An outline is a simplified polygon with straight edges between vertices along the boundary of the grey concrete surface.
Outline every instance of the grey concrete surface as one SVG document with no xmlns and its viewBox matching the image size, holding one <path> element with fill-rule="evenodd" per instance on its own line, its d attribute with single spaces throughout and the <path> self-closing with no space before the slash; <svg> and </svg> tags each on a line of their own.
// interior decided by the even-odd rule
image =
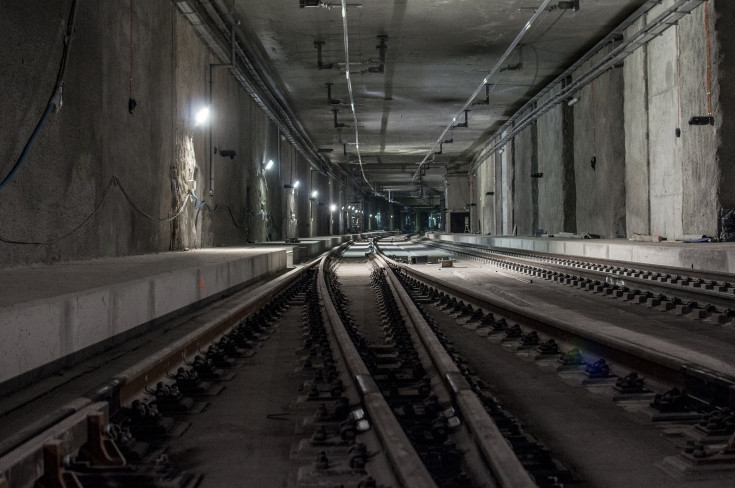
<svg viewBox="0 0 735 488">
<path fill-rule="evenodd" d="M 533 124 L 514 138 L 513 163 L 514 168 L 513 175 L 513 213 L 514 219 L 511 228 L 516 227 L 518 235 L 533 235 L 537 222 L 537 209 L 534 198 L 538 185 L 537 181 L 530 176 L 537 164 L 537 124 Z"/>
<path fill-rule="evenodd" d="M 735 243 L 712 243 L 690 244 L 679 242 L 635 242 L 622 239 L 585 239 L 539 238 L 504 236 L 487 236 L 460 234 L 449 234 L 430 232 L 425 237 L 433 239 L 506 248 L 512 248 L 574 256 L 583 256 L 620 261 L 676 267 L 703 271 L 735 273 Z"/>
<path fill-rule="evenodd" d="M 576 95 L 581 100 L 573 106 L 574 116 L 574 167 L 576 191 L 576 226 L 578 232 L 593 233 L 608 238 L 625 237 L 625 169 L 623 105 L 620 101 L 623 97 L 623 76 L 622 69 L 618 68 L 607 72 L 588 85 Z M 593 169 L 591 161 L 595 156 L 596 162 Z"/>
<path fill-rule="evenodd" d="M 729 89 L 735 67 L 735 58 L 732 53 L 735 48 L 735 32 L 730 27 L 735 17 L 735 5 L 725 0 L 712 1 L 714 11 L 711 17 L 711 25 L 715 26 L 712 32 L 714 45 L 712 54 L 713 64 L 713 81 L 712 90 L 716 110 L 721 112 L 716 121 L 716 127 L 719 127 L 718 137 L 718 144 L 715 155 L 720 175 L 719 183 L 717 189 L 719 204 L 722 208 L 735 208 L 735 186 L 731 184 L 735 179 L 735 165 L 731 164 L 735 156 L 735 138 L 729 136 L 735 132 L 735 120 L 728 116 L 735 108 L 735 94 Z"/>
<path fill-rule="evenodd" d="M 49 117 L 19 171 L 2 191 L 4 211 L 0 217 L 0 240 L 27 242 L 54 241 L 43 245 L 0 242 L 0 268 L 110 256 L 123 256 L 189 248 L 229 246 L 297 235 L 329 235 L 330 184 L 324 175 L 311 175 L 307 161 L 279 134 L 277 128 L 225 68 L 214 68 L 212 126 L 195 126 L 193 118 L 198 109 L 209 102 L 209 63 L 217 62 L 173 2 L 157 1 L 133 3 L 132 74 L 130 36 L 130 2 L 119 0 L 101 3 L 80 1 L 64 80 L 62 109 Z M 0 4 L 0 57 L 5 65 L 0 77 L 7 99 L 1 117 L 5 139 L 0 148 L 0 173 L 4 178 L 19 156 L 43 110 L 54 85 L 71 1 L 48 3 L 34 0 Z M 152 222 L 134 209 L 115 184 L 105 193 L 114 175 L 139 210 L 154 218 L 169 218 L 185 205 L 182 214 L 171 222 Z M 209 127 L 214 148 L 236 150 L 234 160 L 215 155 L 208 159 Z M 312 188 L 319 190 L 323 204 L 310 209 L 308 195 Z M 204 199 L 208 204 L 197 209 L 192 199 L 186 200 L 193 180 L 199 205 Z M 350 190 L 334 187 L 332 194 L 353 200 Z M 127 113 L 132 75 L 132 97 L 138 102 L 133 114 Z M 209 182 L 211 164 L 215 165 L 215 191 L 212 197 Z M 273 158 L 276 167 L 264 174 L 260 166 Z M 295 191 L 282 188 L 298 179 L 302 185 Z M 344 221 L 337 219 L 337 233 L 344 233 Z M 71 233 L 99 206 L 93 216 L 76 231 Z"/>
<path fill-rule="evenodd" d="M 724 22 L 734 19 L 732 6 L 726 2 L 709 2 L 712 106 L 715 125 L 691 126 L 687 123 L 693 115 L 707 116 L 706 47 L 705 5 L 700 6 L 646 46 L 640 48 L 625 60 L 624 65 L 607 72 L 576 94 L 580 101 L 572 107 L 556 107 L 539 119 L 537 138 L 527 129 L 514 137 L 516 179 L 505 182 L 500 190 L 514 192 L 514 215 L 504 214 L 503 233 L 509 234 L 516 225 L 519 235 L 532 235 L 534 212 L 538 211 L 538 226 L 551 232 L 566 231 L 595 233 L 605 237 L 626 237 L 636 233 L 661 235 L 670 239 L 688 235 L 717 233 L 719 209 L 733 207 L 729 159 L 732 143 L 726 135 L 729 119 L 726 115 L 732 97 L 728 89 L 729 52 L 734 44 Z M 538 145 L 539 173 L 543 168 L 544 178 L 538 181 L 538 204 L 534 203 L 534 185 L 524 185 L 523 175 L 533 163 L 534 144 Z M 628 29 L 629 37 L 675 2 L 666 0 Z M 574 126 L 565 123 L 565 115 L 573 112 Z M 571 144 L 574 153 L 564 157 L 564 149 Z M 562 161 L 574 166 L 564 172 Z M 594 154 L 597 164 L 593 171 L 590 162 Z M 681 138 L 675 135 L 676 128 L 681 129 Z"/>
<path fill-rule="evenodd" d="M 563 111 L 562 106 L 558 106 L 538 119 L 538 172 L 542 172 L 544 176 L 538 180 L 538 214 L 539 228 L 544 229 L 548 232 L 554 232 L 565 228 L 564 202 L 565 194 L 564 182 L 567 176 L 564 171 L 563 155 L 565 135 L 563 129 Z M 556 94 L 552 93 L 547 98 Z"/>
<path fill-rule="evenodd" d="M 626 228 L 628 235 L 641 234 L 650 235 L 649 158 L 648 77 L 647 66 L 648 46 L 643 46 L 628 57 L 623 68 L 625 81 L 624 86 L 625 148 Z M 634 35 L 645 23 L 640 19 L 628 30 L 628 35 Z"/>
<path fill-rule="evenodd" d="M 651 233 L 666 236 L 675 236 L 682 233 L 682 201 L 683 189 L 681 153 L 676 149 L 681 143 L 673 134 L 678 124 L 677 115 L 677 48 L 675 31 L 670 29 L 660 37 L 652 41 L 649 47 L 652 54 L 647 57 L 647 65 L 649 89 L 650 170 Z M 658 12 L 672 3 L 667 1 L 657 8 Z"/>
<path fill-rule="evenodd" d="M 4 382 L 113 338 L 130 330 L 202 300 L 285 269 L 286 249 L 260 249 L 231 248 L 94 260 L 23 269 L 0 270 L 2 288 L 0 307 L 0 323 L 3 339 L 0 345 L 0 383 Z"/>
<path fill-rule="evenodd" d="M 723 80 L 723 86 L 717 83 L 718 59 L 724 59 L 724 54 L 718 47 L 713 19 L 718 11 L 715 6 L 727 2 L 717 1 L 708 6 L 710 13 L 710 25 L 706 27 L 704 6 L 697 9 L 690 15 L 680 21 L 678 29 L 679 63 L 679 86 L 682 134 L 680 150 L 683 187 L 682 204 L 682 230 L 684 235 L 699 234 L 716 235 L 718 227 L 717 219 L 719 206 L 717 189 L 730 164 L 717 157 L 718 147 L 730 138 L 723 130 L 726 117 L 717 92 L 724 91 L 726 98 L 731 90 L 725 87 L 729 81 Z M 710 61 L 713 65 L 711 88 L 713 93 L 711 102 L 715 125 L 691 126 L 687 122 L 691 116 L 707 116 L 706 41 L 708 27 L 710 31 Z"/>
</svg>

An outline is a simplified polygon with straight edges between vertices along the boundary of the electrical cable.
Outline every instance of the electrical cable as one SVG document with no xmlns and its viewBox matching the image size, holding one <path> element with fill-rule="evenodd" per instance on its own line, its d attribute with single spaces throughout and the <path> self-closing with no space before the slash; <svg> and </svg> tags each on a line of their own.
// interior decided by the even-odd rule
<svg viewBox="0 0 735 488">
<path fill-rule="evenodd" d="M 116 176 L 111 177 L 116 183 L 125 198 L 133 209 L 146 219 L 156 223 L 167 222 L 175 220 L 185 209 L 185 205 L 189 199 L 189 194 L 182 203 L 180 208 L 173 217 L 160 218 L 151 216 L 138 207 L 130 197 Z"/>
<path fill-rule="evenodd" d="M 13 178 L 25 160 L 35 139 L 44 125 L 51 110 L 55 107 L 55 111 L 61 110 L 62 102 L 63 81 L 65 73 L 67 60 L 71 45 L 75 17 L 77 6 L 77 0 L 73 0 L 67 23 L 67 29 L 64 38 L 64 47 L 55 85 L 46 107 L 42 116 L 24 147 L 23 151 L 11 170 L 0 183 L 0 190 L 2 190 Z"/>
<path fill-rule="evenodd" d="M 346 0 L 341 0 L 342 8 L 343 31 L 345 54 L 345 66 L 347 83 L 355 130 L 355 146 L 361 173 L 363 179 L 371 190 L 376 194 L 378 193 L 368 180 L 365 174 L 359 146 L 359 140 L 358 121 L 355 106 L 350 74 L 349 45 L 348 34 L 347 15 Z"/>
<path fill-rule="evenodd" d="M 557 24 L 566 13 L 569 9 L 562 9 L 557 17 L 552 21 L 548 27 L 532 40 L 533 41 L 528 42 L 529 45 L 533 44 L 540 40 L 543 36 Z"/>
<path fill-rule="evenodd" d="M 181 215 L 186 208 L 186 204 L 193 194 L 188 194 L 177 211 L 172 217 L 160 218 L 149 215 L 133 202 L 129 195 L 117 177 L 113 175 L 110 179 L 103 192 L 102 197 L 95 206 L 92 212 L 85 217 L 80 223 L 70 230 L 59 236 L 51 239 L 40 241 L 26 241 L 10 239 L 0 236 L 0 241 L 9 244 L 32 245 L 48 245 L 62 240 L 72 235 L 80 229 L 96 214 L 108 197 L 110 193 L 110 189 L 114 186 L 118 187 L 128 203 L 135 211 L 145 218 L 153 222 L 159 223 L 172 221 Z"/>
<path fill-rule="evenodd" d="M 214 210 L 204 199 L 199 204 L 199 199 L 191 190 L 188 196 L 194 199 L 195 209 L 198 210 L 203 207 L 206 207 L 210 212 L 215 213 L 222 209 L 227 209 L 233 223 L 237 228 L 243 229 L 247 229 L 246 223 L 240 224 L 237 220 L 231 207 L 227 206 L 223 206 L 215 205 Z M 246 212 L 246 214 L 255 216 L 264 214 L 262 210 L 257 212 Z"/>
</svg>

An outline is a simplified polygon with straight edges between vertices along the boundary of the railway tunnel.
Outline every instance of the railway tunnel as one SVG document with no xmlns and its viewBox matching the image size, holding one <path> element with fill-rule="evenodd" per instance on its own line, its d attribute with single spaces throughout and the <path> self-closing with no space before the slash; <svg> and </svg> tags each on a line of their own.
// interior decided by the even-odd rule
<svg viewBox="0 0 735 488">
<path fill-rule="evenodd" d="M 320 0 L 29 1 L 0 3 L 2 114 L 0 153 L 0 428 L 0 486 L 704 486 L 727 486 L 735 480 L 735 331 L 735 182 L 729 116 L 735 107 L 729 76 L 733 63 L 735 6 L 724 0 L 509 0 L 324 2 Z"/>
</svg>

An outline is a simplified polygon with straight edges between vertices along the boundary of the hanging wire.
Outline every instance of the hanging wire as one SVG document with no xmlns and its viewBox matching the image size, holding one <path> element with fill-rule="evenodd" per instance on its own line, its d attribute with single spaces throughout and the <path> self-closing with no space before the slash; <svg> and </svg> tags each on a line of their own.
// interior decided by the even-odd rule
<svg viewBox="0 0 735 488">
<path fill-rule="evenodd" d="M 29 241 L 25 241 L 7 238 L 0 236 L 0 242 L 11 244 L 32 245 L 48 245 L 62 240 L 72 235 L 84 226 L 97 212 L 102 206 L 110 194 L 111 187 L 118 187 L 128 203 L 135 211 L 148 220 L 158 223 L 167 222 L 171 221 L 179 217 L 186 207 L 186 204 L 191 196 L 191 194 L 187 195 L 180 207 L 174 215 L 170 217 L 155 217 L 150 215 L 144 211 L 133 201 L 116 176 L 112 176 L 104 190 L 101 199 L 95 206 L 92 212 L 87 215 L 81 222 L 68 231 L 56 237 L 47 240 Z"/>
<path fill-rule="evenodd" d="M 42 116 L 28 140 L 21 154 L 11 170 L 0 183 L 0 191 L 10 182 L 25 160 L 33 143 L 40 132 L 46 121 L 48 116 L 52 109 L 57 113 L 61 108 L 63 99 L 62 98 L 63 87 L 67 61 L 70 50 L 74 26 L 77 7 L 77 1 L 74 0 L 71 6 L 64 38 L 64 47 L 55 85 L 46 107 Z"/>
<path fill-rule="evenodd" d="M 341 0 L 342 8 L 343 32 L 344 40 L 346 77 L 351 107 L 355 129 L 355 146 L 361 173 L 363 179 L 371 190 L 375 193 L 378 193 L 366 177 L 360 151 L 359 138 L 358 121 L 355 106 L 353 92 L 350 75 L 350 68 L 349 47 L 348 30 L 347 15 L 346 0 Z"/>
</svg>

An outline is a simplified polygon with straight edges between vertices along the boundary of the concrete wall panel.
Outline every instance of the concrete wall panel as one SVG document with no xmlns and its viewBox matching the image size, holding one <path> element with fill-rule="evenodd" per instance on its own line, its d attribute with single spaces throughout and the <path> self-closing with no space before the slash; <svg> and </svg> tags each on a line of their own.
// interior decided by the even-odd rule
<svg viewBox="0 0 735 488">
<path fill-rule="evenodd" d="M 576 191 L 576 222 L 577 232 L 597 234 L 604 237 L 622 237 L 626 236 L 625 223 L 625 157 L 623 107 L 621 101 L 624 97 L 622 69 L 617 68 L 607 72 L 581 90 L 577 95 L 580 100 L 574 107 L 574 172 Z M 592 161 L 593 156 L 597 159 L 593 168 Z"/>
<path fill-rule="evenodd" d="M 119 256 L 203 247 L 226 246 L 298 236 L 328 234 L 328 205 L 318 206 L 310 217 L 308 194 L 312 185 L 321 192 L 323 203 L 329 200 L 328 177 L 310 174 L 308 161 L 280 136 L 277 128 L 226 68 L 213 68 L 211 124 L 196 127 L 193 115 L 209 102 L 209 63 L 219 63 L 172 1 L 135 2 L 133 13 L 133 43 L 132 96 L 138 103 L 132 114 L 128 113 L 131 71 L 130 46 L 130 2 L 111 0 L 103 2 L 78 2 L 75 28 L 64 81 L 62 110 L 50 115 L 14 179 L 3 189 L 4 211 L 0 216 L 0 239 L 21 243 L 0 243 L 0 268 L 106 256 Z M 54 86 L 71 0 L 54 1 L 0 2 L 0 59 L 3 63 L 0 78 L 8 102 L 0 116 L 0 126 L 13 128 L 0 148 L 0 175 L 7 175 L 42 114 Z M 283 185 L 299 179 L 302 184 L 297 191 L 284 190 Z M 276 166 L 265 174 L 260 167 L 272 158 Z M 221 157 L 219 150 L 236 150 L 235 159 Z M 171 217 L 184 205 L 183 212 L 174 221 L 151 221 Z M 219 153 L 210 155 L 209 133 Z M 198 209 L 188 194 L 193 183 Z M 209 182 L 214 167 L 214 195 Z M 344 190 L 333 186 L 335 196 Z"/>
<path fill-rule="evenodd" d="M 628 235 L 639 234 L 650 234 L 649 183 L 649 175 L 648 90 L 647 55 L 649 47 L 645 46 L 632 53 L 625 61 L 624 72 L 625 81 L 624 86 L 625 174 L 626 196 L 626 226 Z M 627 35 L 631 35 L 642 27 L 643 22 L 639 21 L 629 28 Z"/>
<path fill-rule="evenodd" d="M 565 176 L 563 164 L 563 157 L 564 133 L 562 129 L 563 123 L 563 115 L 562 106 L 558 105 L 538 119 L 538 172 L 543 173 L 543 178 L 538 180 L 538 227 L 550 233 L 564 231 L 564 182 Z"/>
<path fill-rule="evenodd" d="M 532 124 L 514 138 L 513 168 L 514 174 L 513 205 L 513 213 L 514 219 L 513 224 L 517 229 L 517 235 L 524 236 L 532 235 L 535 228 L 537 209 L 534 204 L 534 194 L 537 187 L 537 181 L 530 177 L 537 165 L 537 159 L 536 147 L 537 135 L 536 124 Z"/>
</svg>

